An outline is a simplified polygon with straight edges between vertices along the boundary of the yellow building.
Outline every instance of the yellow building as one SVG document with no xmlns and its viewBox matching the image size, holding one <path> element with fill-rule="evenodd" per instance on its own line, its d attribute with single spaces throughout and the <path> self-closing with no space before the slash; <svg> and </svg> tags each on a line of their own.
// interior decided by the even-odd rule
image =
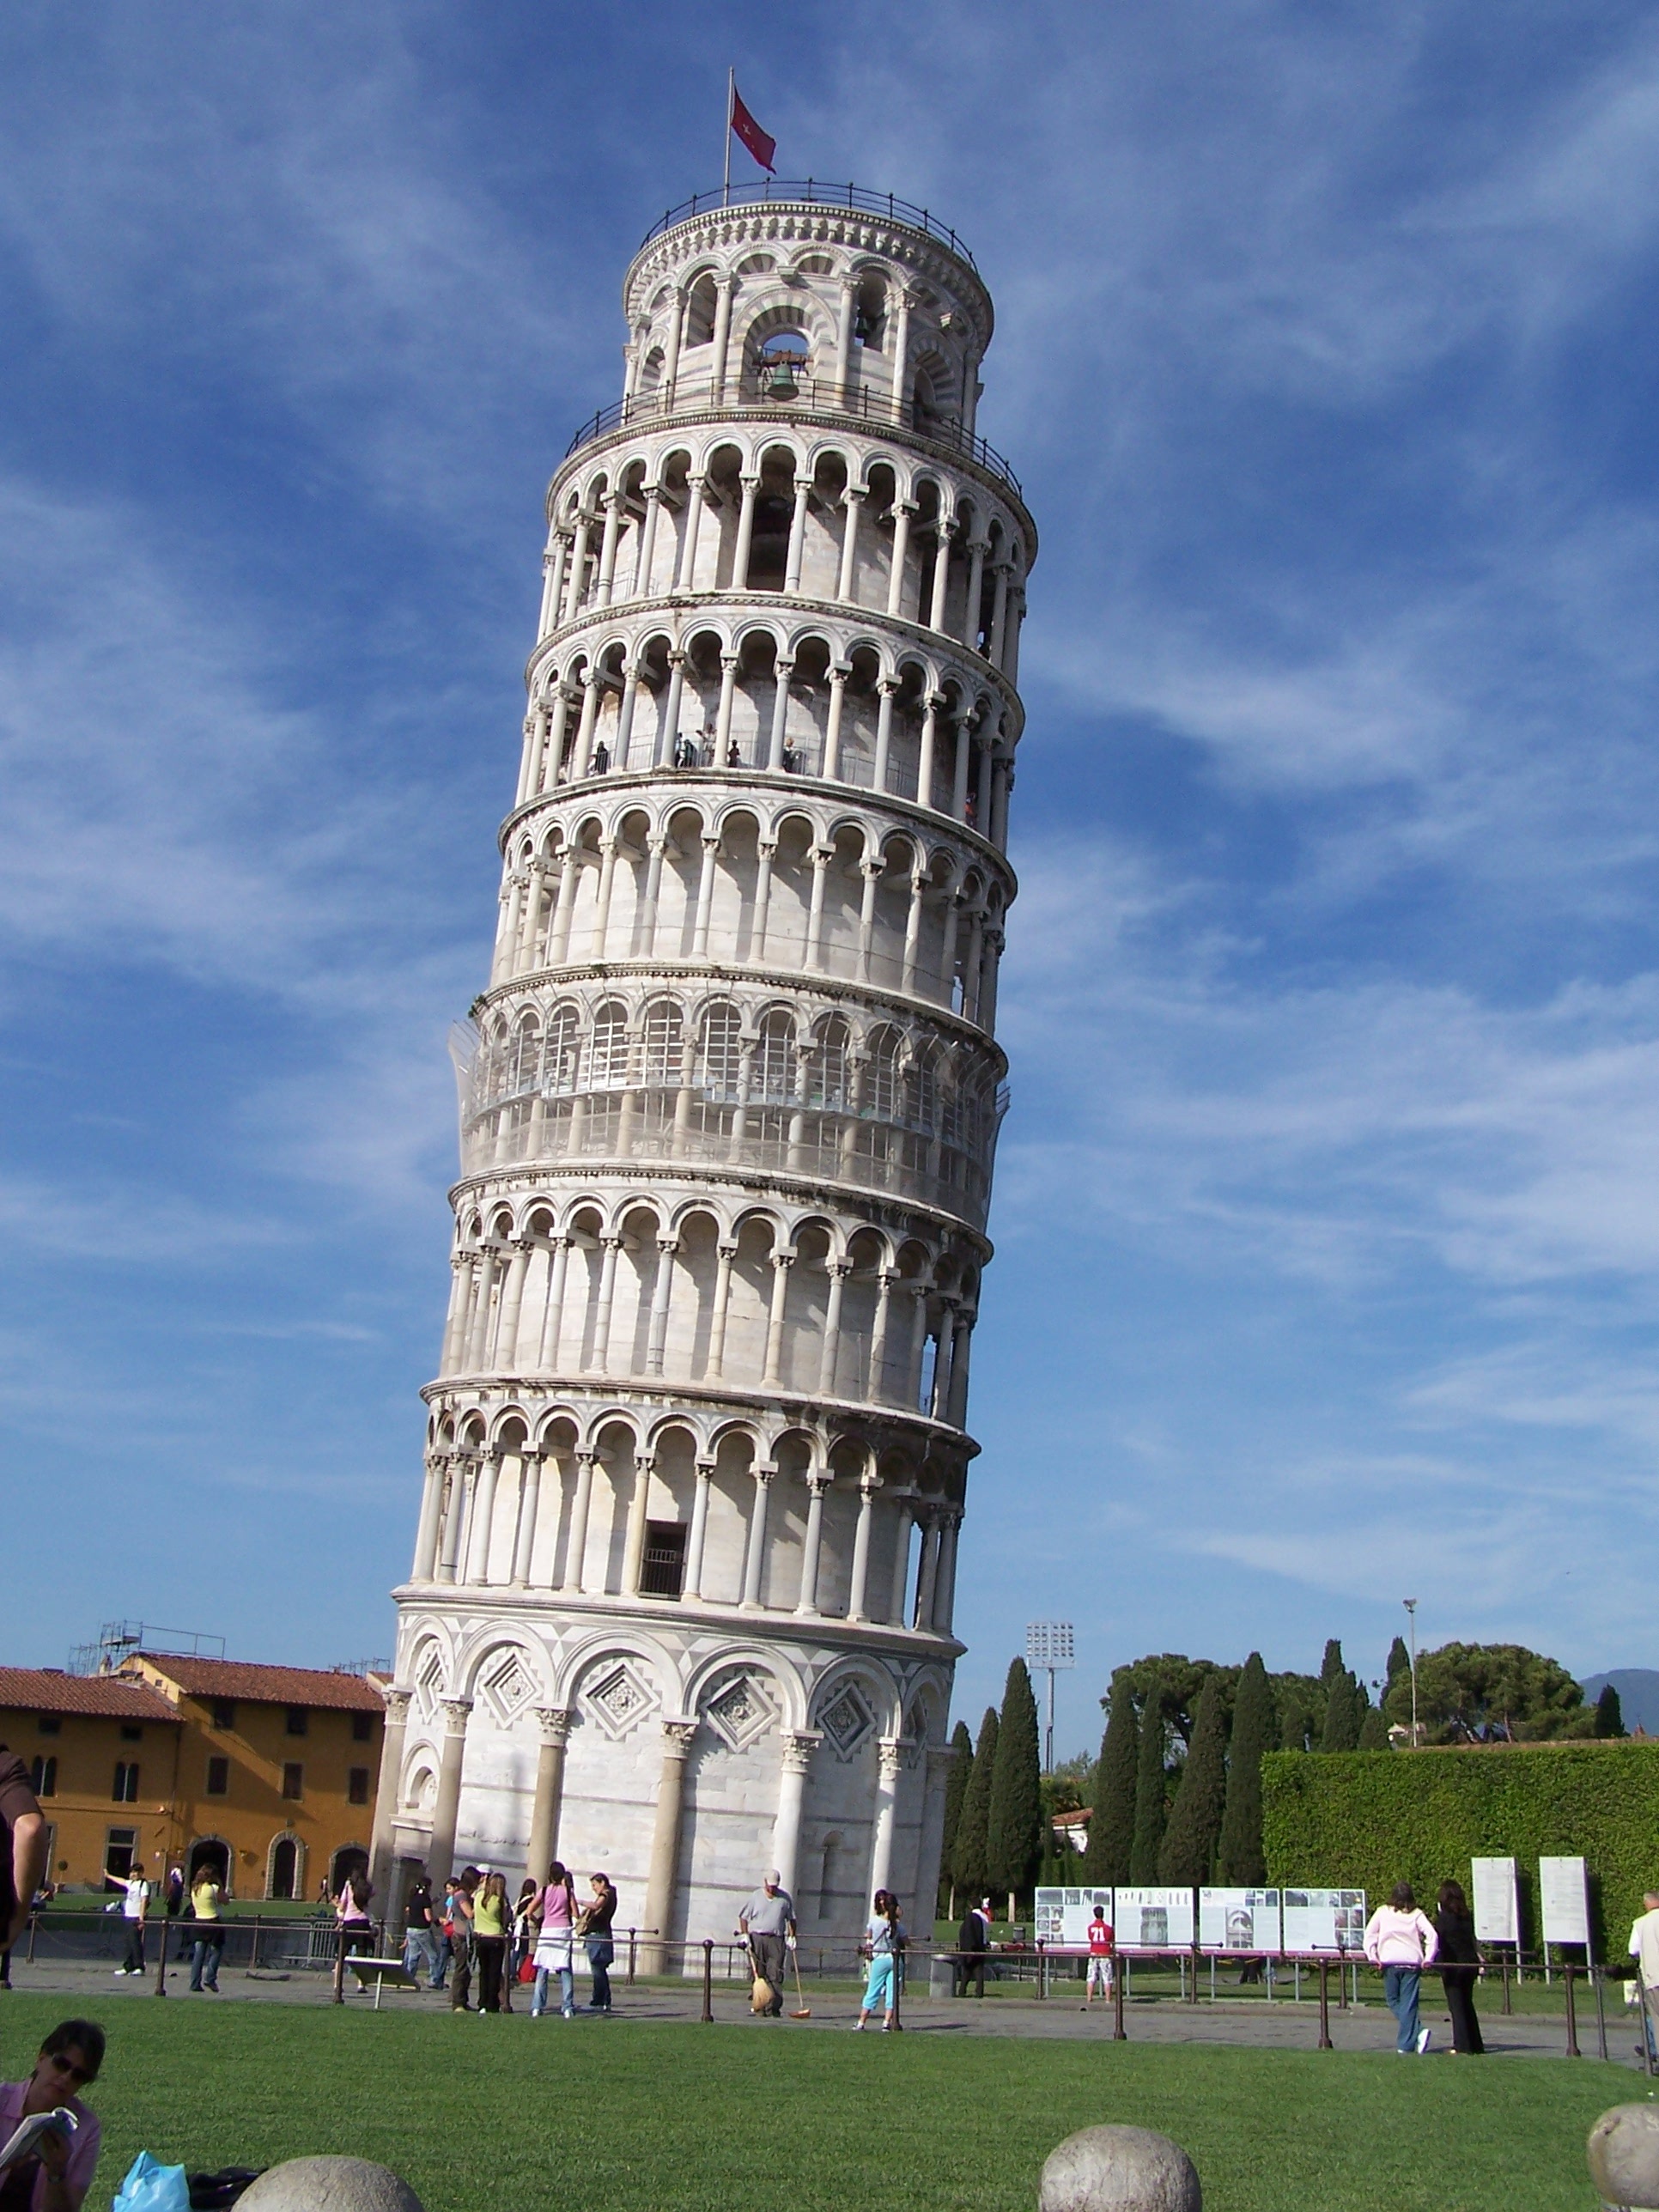
<svg viewBox="0 0 1659 2212">
<path fill-rule="evenodd" d="M 254 1900 L 313 1897 L 325 1881 L 335 1892 L 349 1869 L 368 1862 L 384 1718 L 383 1698 L 371 1680 L 361 1674 L 136 1653 L 113 1674 L 77 1678 L 48 1670 L 0 1669 L 0 1738 L 38 1771 L 37 1794 L 53 1827 L 52 1870 L 56 1884 L 100 1887 L 104 1871 L 124 1872 L 136 1862 L 155 1881 L 172 1865 L 212 1869 L 232 1897 Z"/>
</svg>

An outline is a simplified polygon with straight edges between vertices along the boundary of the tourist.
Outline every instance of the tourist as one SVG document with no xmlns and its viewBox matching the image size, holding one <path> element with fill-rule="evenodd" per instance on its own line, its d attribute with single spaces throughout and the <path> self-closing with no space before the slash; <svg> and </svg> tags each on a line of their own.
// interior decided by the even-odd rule
<svg viewBox="0 0 1659 2212">
<path fill-rule="evenodd" d="M 505 1880 L 499 1872 L 486 1875 L 473 1899 L 472 1934 L 479 1979 L 479 2010 L 498 2014 L 502 2008 L 501 1993 L 511 1915 Z"/>
<path fill-rule="evenodd" d="M 955 1994 L 960 1998 L 972 1995 L 981 1999 L 984 1996 L 989 1940 L 989 1922 L 981 1907 L 970 1904 L 958 1930 Z"/>
<path fill-rule="evenodd" d="M 1638 1998 L 1642 2005 L 1649 2058 L 1659 2059 L 1659 2048 L 1656 2048 L 1655 2015 L 1659 2013 L 1659 1892 L 1650 1890 L 1644 1894 L 1644 1913 L 1632 1925 L 1628 1948 L 1630 1954 L 1638 1960 Z"/>
<path fill-rule="evenodd" d="M 145 1966 L 145 1926 L 150 1887 L 140 1864 L 128 1877 L 106 1871 L 106 1879 L 124 1892 L 122 1911 L 125 1944 L 123 1965 L 114 1970 L 117 1977 L 143 1974 Z"/>
<path fill-rule="evenodd" d="M 406 1973 L 417 1978 L 422 1963 L 425 1964 L 428 1989 L 434 1990 L 442 1985 L 436 1909 L 428 1879 L 421 1874 L 410 1887 L 405 1905 L 405 1929 L 403 1964 Z"/>
<path fill-rule="evenodd" d="M 1085 1995 L 1085 2008 L 1097 1993 L 1109 2000 L 1113 1995 L 1115 1930 L 1107 1917 L 1104 1901 L 1097 1899 L 1087 1934 L 1089 1954 L 1088 1976 Z"/>
<path fill-rule="evenodd" d="M 49 1832 L 21 1759 L 0 1742 L 0 1948 L 9 1960 L 11 1946 L 26 1928 L 34 1892 L 47 1873 Z"/>
<path fill-rule="evenodd" d="M 878 2008 L 884 2010 L 883 2032 L 890 2032 L 896 2025 L 899 1991 L 902 1985 L 903 1953 L 908 1935 L 901 1920 L 899 1899 L 884 1889 L 878 1889 L 872 1900 L 872 1912 L 861 1948 L 869 1960 L 869 1973 L 855 2027 L 862 2031 L 870 2015 Z"/>
<path fill-rule="evenodd" d="M 0 2206 L 14 2212 L 78 2212 L 94 2178 L 100 2146 L 100 2120 L 77 2094 L 96 2081 L 106 2046 L 104 2030 L 88 2021 L 71 2019 L 54 2028 L 42 2045 L 29 2080 L 0 2086 L 0 2144 L 9 2139 L 23 2120 L 64 2107 L 73 2114 L 78 2124 L 72 2137 L 55 2129 L 41 2136 L 30 2156 L 0 2174 Z"/>
<path fill-rule="evenodd" d="M 727 746 L 726 764 L 728 769 L 738 769 L 742 767 L 742 756 L 738 741 L 734 738 L 729 740 Z"/>
<path fill-rule="evenodd" d="M 1398 2024 L 1396 2049 L 1399 2055 L 1425 2054 L 1431 2039 L 1430 2028 L 1418 2023 L 1421 1970 L 1435 1960 L 1439 1942 L 1433 1923 L 1418 1909 L 1411 1884 L 1403 1881 L 1394 1887 L 1389 1905 L 1376 1908 L 1364 1930 L 1364 1945 L 1366 1959 L 1383 1972 L 1385 1999 Z"/>
<path fill-rule="evenodd" d="M 347 1875 L 333 1904 L 337 1923 L 343 1933 L 345 1954 L 374 1955 L 374 1927 L 368 1908 L 374 1892 L 365 1871 L 354 1868 Z"/>
<path fill-rule="evenodd" d="M 581 1914 L 580 1930 L 591 1970 L 592 1987 L 589 2011 L 608 2016 L 612 2011 L 612 2003 L 608 1970 L 615 1957 L 612 1928 L 618 1901 L 617 1893 L 604 1872 L 590 1876 L 592 1898 Z"/>
<path fill-rule="evenodd" d="M 226 1935 L 222 1918 L 225 1893 L 209 1865 L 198 1869 L 191 1892 L 191 1911 L 196 1925 L 191 1955 L 191 1991 L 218 1993 L 218 1977 Z"/>
<path fill-rule="evenodd" d="M 796 1922 L 793 1899 L 781 1886 L 781 1870 L 773 1868 L 764 1875 L 763 1887 L 739 1911 L 739 1928 L 749 1945 L 757 1983 L 764 1984 L 769 1993 L 763 2000 L 757 1992 L 754 2008 L 758 2014 L 775 2018 L 781 2017 L 783 1981 L 787 1948 L 793 1947 L 796 1937 Z"/>
<path fill-rule="evenodd" d="M 451 1987 L 451 2010 L 468 2011 L 475 1955 L 473 1930 L 475 1893 L 482 1878 L 477 1868 L 468 1867 L 449 1889 L 447 1932 L 454 1972 Z"/>
<path fill-rule="evenodd" d="M 572 1877 L 561 1862 L 554 1861 L 550 1868 L 548 1881 L 541 1896 L 537 1945 L 532 1957 L 535 1972 L 531 2017 L 539 2017 L 545 2012 L 549 1975 L 556 1972 L 560 1981 L 562 2016 L 568 2019 L 574 2015 L 573 1949 L 576 1911 Z"/>
<path fill-rule="evenodd" d="M 508 1957 L 507 1985 L 509 1991 L 514 1978 L 531 1979 L 521 1970 L 533 1951 L 541 1887 L 534 1878 L 527 1875 L 522 1882 L 513 1915 L 513 1938 Z"/>
<path fill-rule="evenodd" d="M 183 1868 L 175 1865 L 169 1869 L 167 1878 L 165 1901 L 165 1913 L 167 1919 L 177 1919 L 183 1911 L 186 1894 L 185 1876 Z"/>
<path fill-rule="evenodd" d="M 1438 1894 L 1436 1918 L 1438 1965 L 1450 2019 L 1453 2054 L 1484 2055 L 1484 2043 L 1474 2002 L 1474 1988 L 1481 1968 L 1473 1917 L 1462 1887 L 1455 1880 L 1443 1882 Z"/>
</svg>

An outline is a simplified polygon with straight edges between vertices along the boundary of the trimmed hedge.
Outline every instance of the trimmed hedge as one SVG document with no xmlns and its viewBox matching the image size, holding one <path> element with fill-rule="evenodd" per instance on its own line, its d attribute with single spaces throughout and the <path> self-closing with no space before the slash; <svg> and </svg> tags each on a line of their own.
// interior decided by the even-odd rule
<svg viewBox="0 0 1659 2212">
<path fill-rule="evenodd" d="M 1596 1957 L 1620 1959 L 1647 1887 L 1659 1887 L 1659 1742 L 1599 1741 L 1327 1754 L 1275 1752 L 1262 1761 L 1264 1845 L 1270 1883 L 1364 1887 L 1372 1908 L 1401 1880 L 1410 1881 L 1426 1910 L 1447 1877 L 1469 1886 L 1471 1857 L 1511 1855 L 1516 1862 L 1524 1947 L 1535 1951 L 1541 1939 L 1537 1863 L 1541 1856 L 1583 1855 L 1588 1863 Z"/>
</svg>

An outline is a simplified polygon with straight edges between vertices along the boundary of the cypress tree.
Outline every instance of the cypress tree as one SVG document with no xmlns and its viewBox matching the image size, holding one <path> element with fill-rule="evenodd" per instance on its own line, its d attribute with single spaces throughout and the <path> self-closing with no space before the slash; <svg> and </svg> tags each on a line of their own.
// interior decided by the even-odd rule
<svg viewBox="0 0 1659 2212">
<path fill-rule="evenodd" d="M 986 1857 L 988 1880 L 1009 1898 L 1009 1918 L 1014 1918 L 1017 1897 L 1031 1887 L 1043 1854 L 1045 1822 L 1042 1802 L 1038 1724 L 1036 1702 L 1024 1658 L 1015 1657 L 1009 1668 L 999 1725 L 989 1798 Z"/>
<path fill-rule="evenodd" d="M 1266 1881 L 1267 1871 L 1263 1845 L 1261 1760 L 1270 1740 L 1273 1723 L 1273 1694 L 1260 1653 L 1252 1651 L 1242 1672 L 1236 1698 L 1227 1790 L 1218 1860 L 1218 1880 L 1224 1884 L 1250 1887 Z"/>
<path fill-rule="evenodd" d="M 987 1850 L 989 1801 L 999 1728 L 996 1710 L 988 1707 L 983 1716 L 952 1847 L 951 1874 L 953 1883 L 975 1903 L 988 1893 L 989 1881 Z"/>
<path fill-rule="evenodd" d="M 1089 1884 L 1100 1886 L 1126 1882 L 1129 1880 L 1134 1829 L 1139 1732 L 1133 1700 L 1126 1684 L 1113 1691 L 1097 1771 L 1088 1845 L 1084 1859 L 1083 1877 Z"/>
<path fill-rule="evenodd" d="M 1403 1675 L 1408 1678 L 1410 1672 L 1410 1655 L 1405 1640 L 1396 1634 L 1391 1644 L 1385 1668 L 1386 1689 L 1391 1690 L 1397 1678 Z"/>
<path fill-rule="evenodd" d="M 1358 1747 L 1360 1723 L 1360 1706 L 1364 1692 L 1354 1677 L 1343 1668 L 1331 1679 L 1328 1686 L 1326 1717 L 1320 1748 L 1326 1753 L 1346 1752 Z"/>
<path fill-rule="evenodd" d="M 956 1883 L 953 1862 L 955 1841 L 963 1801 L 974 1765 L 973 1741 L 964 1720 L 957 1720 L 950 1741 L 954 1755 L 946 1776 L 940 1858 L 941 1875 L 950 1891 L 947 1910 L 954 1918 Z"/>
<path fill-rule="evenodd" d="M 1613 1684 L 1610 1682 L 1604 1685 L 1596 1703 L 1594 1734 L 1597 1739 L 1619 1739 L 1626 1736 L 1619 1693 Z"/>
<path fill-rule="evenodd" d="M 1389 1724 L 1385 1715 L 1380 1708 L 1368 1705 L 1359 1732 L 1357 1747 L 1362 1751 L 1385 1751 L 1392 1748 L 1388 1731 Z"/>
<path fill-rule="evenodd" d="M 1135 1802 L 1135 1816 L 1129 1878 L 1135 1886 L 1155 1884 L 1166 1818 L 1165 1758 L 1167 1727 L 1164 1686 L 1155 1681 L 1147 1690 L 1140 1718 Z"/>
<path fill-rule="evenodd" d="M 1205 1683 L 1194 1713 L 1192 1741 L 1159 1856 L 1158 1877 L 1165 1883 L 1197 1887 L 1210 1883 L 1225 1805 L 1227 1723 L 1224 1676 L 1216 1673 Z"/>
</svg>

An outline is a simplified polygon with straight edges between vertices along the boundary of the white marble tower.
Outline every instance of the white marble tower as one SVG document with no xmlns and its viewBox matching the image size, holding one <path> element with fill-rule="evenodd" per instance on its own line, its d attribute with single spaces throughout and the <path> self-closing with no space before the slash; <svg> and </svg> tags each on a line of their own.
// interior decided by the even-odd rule
<svg viewBox="0 0 1659 2212">
<path fill-rule="evenodd" d="M 652 232 L 626 274 L 626 395 L 580 432 L 555 475 L 517 798 L 502 830 L 501 915 L 492 975 L 457 1044 L 462 1120 L 453 1284 L 412 1571 L 404 1586 L 375 1832 L 384 1893 L 394 1861 L 608 1869 L 631 1923 L 662 1946 L 723 1936 L 766 1864 L 780 1863 L 809 1931 L 848 1934 L 881 1883 L 930 1908 L 939 1857 L 957 1548 L 969 1462 L 968 1378 L 1005 1061 L 993 1038 L 998 963 L 1013 883 L 1003 853 L 1021 710 L 1014 683 L 1033 529 L 1014 477 L 974 431 L 992 304 L 964 246 L 921 211 L 856 189 L 780 185 L 677 210 Z"/>
</svg>

